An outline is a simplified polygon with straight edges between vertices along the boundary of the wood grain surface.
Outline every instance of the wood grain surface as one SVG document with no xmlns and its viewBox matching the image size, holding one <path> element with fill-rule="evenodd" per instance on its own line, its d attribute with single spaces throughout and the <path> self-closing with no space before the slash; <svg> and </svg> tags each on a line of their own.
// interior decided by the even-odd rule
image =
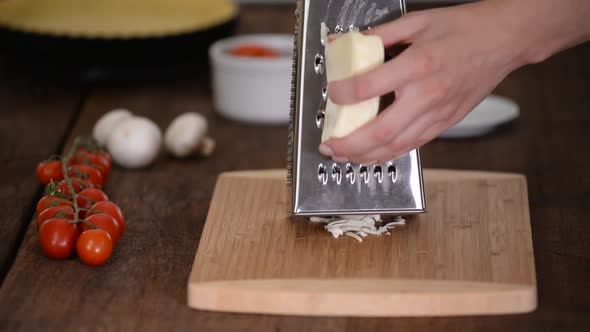
<svg viewBox="0 0 590 332">
<path fill-rule="evenodd" d="M 558 55 L 544 63 L 523 68 L 510 75 L 494 92 L 514 99 L 521 107 L 521 117 L 514 123 L 491 135 L 473 140 L 440 140 L 430 143 L 421 150 L 425 167 L 499 171 L 523 173 L 527 176 L 539 301 L 539 308 L 531 314 L 485 317 L 423 318 L 338 318 L 229 314 L 193 310 L 186 305 L 186 283 L 204 225 L 217 174 L 229 170 L 285 168 L 287 128 L 244 125 L 226 120 L 213 113 L 208 70 L 183 72 L 184 79 L 161 79 L 90 84 L 89 93 L 80 98 L 80 86 L 61 86 L 54 77 L 39 79 L 36 73 L 23 72 L 18 76 L 24 84 L 3 74 L 15 64 L 0 62 L 0 76 L 3 80 L 0 104 L 3 120 L 20 118 L 35 128 L 33 145 L 22 145 L 22 127 L 3 122 L 2 151 L 2 189 L 10 200 L 2 202 L 1 224 L 27 227 L 31 220 L 18 219 L 26 214 L 31 217 L 35 194 L 18 196 L 13 189 L 26 182 L 35 193 L 33 170 L 38 160 L 56 150 L 41 148 L 56 135 L 69 136 L 88 132 L 98 116 L 112 107 L 129 107 L 139 114 L 150 116 L 165 126 L 177 113 L 193 109 L 204 113 L 210 121 L 212 135 L 217 139 L 219 148 L 210 159 L 173 160 L 163 155 L 158 162 L 146 170 L 131 171 L 115 168 L 106 187 L 107 194 L 125 210 L 128 226 L 109 264 L 97 269 L 86 267 L 74 260 L 62 262 L 47 260 L 39 250 L 34 227 L 29 227 L 14 262 L 0 289 L 0 331 L 379 331 L 585 331 L 590 325 L 590 225 L 587 220 L 590 213 L 590 157 L 587 153 L 590 135 L 590 45 L 584 45 Z M 241 11 L 238 32 L 293 32 L 293 6 L 247 6 Z M 74 122 L 73 130 L 45 131 L 43 126 L 66 117 Z M 35 99 L 35 91 L 44 87 L 50 92 L 45 99 Z M 78 116 L 75 110 L 67 111 L 68 105 L 77 104 L 66 100 L 81 100 Z M 27 158 L 18 168 L 5 166 Z"/>
<path fill-rule="evenodd" d="M 220 311 L 330 316 L 436 316 L 511 313 L 532 311 L 536 306 L 536 286 L 526 183 L 524 176 L 501 173 L 434 170 L 424 170 L 428 213 L 410 217 L 407 226 L 394 229 L 391 236 L 368 236 L 361 244 L 345 236 L 336 240 L 318 224 L 307 222 L 307 218 L 289 219 L 285 172 L 280 170 L 235 172 L 222 174 L 217 183 L 206 224 L 189 280 L 188 303 L 193 308 Z"/>
<path fill-rule="evenodd" d="M 2 177 L 0 189 L 0 214 L 4 221 L 0 223 L 0 281 L 4 278 L 20 245 L 25 228 L 33 215 L 35 200 L 41 197 L 41 188 L 34 174 L 37 163 L 60 151 L 64 142 L 66 133 L 75 119 L 82 95 L 82 88 L 62 83 L 54 84 L 47 82 L 32 83 L 19 78 L 5 78 L 0 75 L 0 156 L 2 167 Z"/>
</svg>

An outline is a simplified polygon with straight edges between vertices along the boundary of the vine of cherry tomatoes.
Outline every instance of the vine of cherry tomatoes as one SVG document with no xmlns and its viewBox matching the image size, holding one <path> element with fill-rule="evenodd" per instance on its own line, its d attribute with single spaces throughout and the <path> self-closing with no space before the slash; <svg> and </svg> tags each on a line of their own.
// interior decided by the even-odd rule
<svg viewBox="0 0 590 332">
<path fill-rule="evenodd" d="M 47 186 L 45 194 L 38 203 L 36 209 L 36 224 L 39 234 L 39 243 L 44 254 L 51 259 L 69 259 L 76 253 L 81 262 L 90 266 L 99 266 L 105 264 L 111 256 L 115 246 L 125 230 L 125 222 L 121 209 L 109 199 L 102 189 L 109 176 L 111 168 L 111 159 L 109 154 L 98 148 L 95 142 L 78 138 L 74 143 L 73 147 L 65 156 L 56 157 L 38 164 L 36 171 L 37 177 L 42 184 Z"/>
</svg>

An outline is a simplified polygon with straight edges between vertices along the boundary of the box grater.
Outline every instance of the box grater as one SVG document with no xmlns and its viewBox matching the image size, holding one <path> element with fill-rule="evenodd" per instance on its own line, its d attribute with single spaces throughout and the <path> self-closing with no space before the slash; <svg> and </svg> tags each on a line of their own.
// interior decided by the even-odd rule
<svg viewBox="0 0 590 332">
<path fill-rule="evenodd" d="M 321 30 L 327 29 L 331 33 L 347 32 L 351 29 L 363 30 L 398 18 L 405 13 L 405 0 L 299 0 L 297 4 L 292 84 L 291 115 L 289 133 L 289 149 L 288 182 L 291 194 L 290 205 L 290 213 L 294 215 L 338 215 L 361 214 L 384 214 L 403 215 L 425 212 L 425 207 L 422 172 L 418 150 L 414 150 L 399 158 L 379 165 L 363 165 L 335 162 L 319 153 L 318 148 L 320 141 L 327 96 L 327 82 L 324 67 L 324 48 L 326 41 Z"/>
</svg>

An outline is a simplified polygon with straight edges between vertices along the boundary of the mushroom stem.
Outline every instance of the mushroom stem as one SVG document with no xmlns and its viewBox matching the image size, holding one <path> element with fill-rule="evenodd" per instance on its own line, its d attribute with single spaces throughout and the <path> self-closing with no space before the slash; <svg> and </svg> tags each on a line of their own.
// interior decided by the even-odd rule
<svg viewBox="0 0 590 332">
<path fill-rule="evenodd" d="M 202 139 L 197 149 L 198 154 L 202 156 L 207 157 L 211 155 L 214 151 L 216 147 L 216 143 L 214 139 L 208 136 L 207 136 Z"/>
</svg>

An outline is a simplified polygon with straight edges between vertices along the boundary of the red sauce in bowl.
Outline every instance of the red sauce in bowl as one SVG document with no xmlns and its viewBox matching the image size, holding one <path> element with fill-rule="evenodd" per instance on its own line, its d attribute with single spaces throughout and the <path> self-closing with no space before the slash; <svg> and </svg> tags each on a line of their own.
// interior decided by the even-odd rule
<svg viewBox="0 0 590 332">
<path fill-rule="evenodd" d="M 243 57 L 266 58 L 277 58 L 281 55 L 274 50 L 269 48 L 253 44 L 249 45 L 244 45 L 231 49 L 229 52 L 231 55 Z"/>
</svg>

